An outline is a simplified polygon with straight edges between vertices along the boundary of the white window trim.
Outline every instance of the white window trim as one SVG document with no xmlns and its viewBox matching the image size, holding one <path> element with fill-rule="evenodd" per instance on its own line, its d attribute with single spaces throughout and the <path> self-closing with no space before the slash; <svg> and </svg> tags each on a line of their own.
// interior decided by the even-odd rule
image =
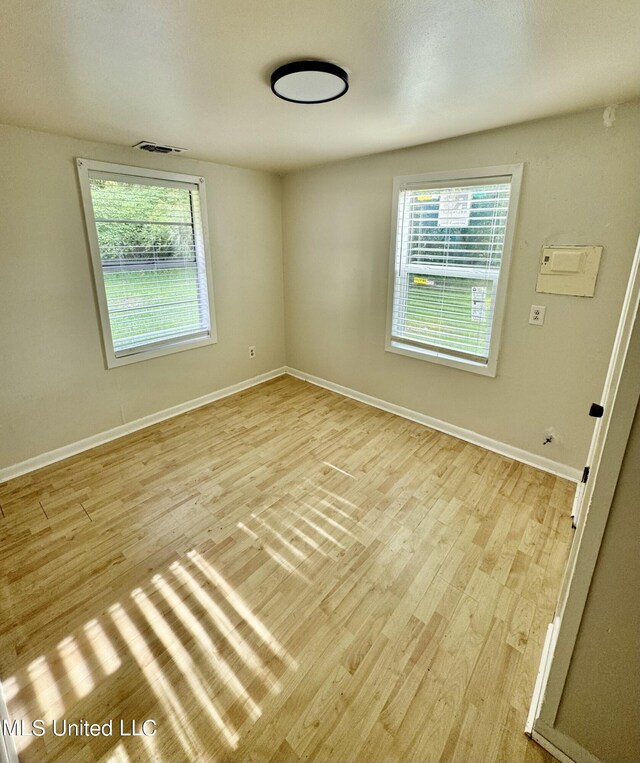
<svg viewBox="0 0 640 763">
<path fill-rule="evenodd" d="M 387 308 L 386 351 L 403 355 L 491 377 L 496 377 L 501 334 L 504 317 L 509 271 L 518 210 L 520 190 L 524 164 L 514 164 L 464 170 L 444 171 L 394 177 Z M 488 360 L 486 364 L 453 356 L 448 356 L 442 349 L 437 352 L 399 341 L 392 337 L 394 289 L 395 285 L 399 196 L 402 189 L 412 185 L 421 188 L 437 187 L 486 181 L 492 179 L 508 179 L 511 186 L 503 253 L 496 297 Z"/>
<path fill-rule="evenodd" d="M 91 257 L 102 332 L 103 346 L 107 368 L 112 368 L 217 343 L 217 332 L 215 317 L 212 272 L 210 253 L 205 180 L 201 177 L 178 173 L 104 162 L 81 158 L 77 158 L 76 162 Z M 205 268 L 208 296 L 210 330 L 208 335 L 177 339 L 160 347 L 150 345 L 131 350 L 127 354 L 116 356 L 113 346 L 106 292 L 89 180 L 89 174 L 91 170 L 141 178 L 150 178 L 198 185 L 199 192 Z"/>
</svg>

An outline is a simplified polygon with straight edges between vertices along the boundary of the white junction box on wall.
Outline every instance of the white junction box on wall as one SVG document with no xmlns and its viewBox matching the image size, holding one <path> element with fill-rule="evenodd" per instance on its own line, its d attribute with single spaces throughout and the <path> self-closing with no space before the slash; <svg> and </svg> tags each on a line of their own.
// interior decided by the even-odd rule
<svg viewBox="0 0 640 763">
<path fill-rule="evenodd" d="M 536 287 L 536 292 L 593 297 L 602 251 L 602 246 L 545 246 L 542 250 L 539 272 Z"/>
</svg>

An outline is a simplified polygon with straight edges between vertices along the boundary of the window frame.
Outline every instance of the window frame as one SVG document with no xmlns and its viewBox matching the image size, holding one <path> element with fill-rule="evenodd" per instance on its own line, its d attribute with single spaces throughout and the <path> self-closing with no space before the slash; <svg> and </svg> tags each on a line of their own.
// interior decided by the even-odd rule
<svg viewBox="0 0 640 763">
<path fill-rule="evenodd" d="M 93 276 L 98 304 L 105 360 L 108 369 L 217 343 L 217 330 L 215 317 L 213 283 L 209 241 L 209 235 L 205 181 L 204 177 L 81 158 L 77 158 L 76 161 L 88 240 L 92 264 Z M 146 345 L 138 350 L 134 348 L 126 354 L 117 355 L 114 349 L 104 277 L 89 177 L 90 171 L 95 171 L 140 178 L 179 182 L 197 186 L 200 205 L 200 216 L 202 239 L 200 243 L 203 249 L 203 258 L 207 290 L 209 321 L 209 335 L 171 339 Z"/>
<path fill-rule="evenodd" d="M 507 288 L 519 203 L 519 199 L 524 165 L 522 163 L 452 171 L 441 171 L 399 176 L 394 177 L 393 188 L 390 255 L 389 260 L 385 351 L 439 364 L 491 377 L 496 377 L 501 337 L 505 311 Z M 465 185 L 481 185 L 493 180 L 511 183 L 503 251 L 497 285 L 490 343 L 487 363 L 447 354 L 446 348 L 434 349 L 407 341 L 401 341 L 393 337 L 393 313 L 398 255 L 400 251 L 400 233 L 398 229 L 398 211 L 401 191 L 410 186 L 425 190 L 453 186 L 459 182 Z M 437 266 L 423 266 L 432 270 Z"/>
</svg>

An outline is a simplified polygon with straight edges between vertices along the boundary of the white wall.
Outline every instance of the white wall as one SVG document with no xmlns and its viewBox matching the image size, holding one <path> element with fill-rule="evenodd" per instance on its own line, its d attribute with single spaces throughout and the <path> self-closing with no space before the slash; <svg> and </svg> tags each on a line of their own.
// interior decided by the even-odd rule
<svg viewBox="0 0 640 763">
<path fill-rule="evenodd" d="M 604 128 L 601 110 L 539 121 L 408 149 L 327 165 L 285 176 L 283 210 L 287 360 L 292 367 L 576 468 L 583 467 L 593 424 L 586 414 L 590 403 L 599 399 L 640 224 L 640 183 L 640 103 L 621 106 L 614 127 Z M 392 186 L 393 176 L 442 170 L 480 167 L 525 162 L 525 167 L 497 378 L 489 378 L 384 351 Z M 535 283 L 541 247 L 546 244 L 592 244 L 605 246 L 594 299 L 536 294 Z M 535 327 L 528 324 L 530 304 L 547 305 L 545 326 Z M 551 425 L 559 432 L 563 442 L 542 447 L 543 433 Z"/>
<path fill-rule="evenodd" d="M 157 157 L 127 148 L 97 144 L 11 127 L 0 128 L 0 469 L 15 463 L 282 366 L 285 361 L 284 350 L 281 215 L 281 180 L 274 175 L 175 157 Z M 106 371 L 74 156 L 200 175 L 206 179 L 215 300 L 219 343 Z M 248 345 L 256 345 L 257 359 L 248 358 Z"/>
</svg>

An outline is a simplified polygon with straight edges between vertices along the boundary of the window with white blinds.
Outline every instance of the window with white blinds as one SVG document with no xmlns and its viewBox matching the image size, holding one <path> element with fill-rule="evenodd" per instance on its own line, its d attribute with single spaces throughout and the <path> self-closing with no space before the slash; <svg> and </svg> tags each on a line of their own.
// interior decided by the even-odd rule
<svg viewBox="0 0 640 763">
<path fill-rule="evenodd" d="M 495 376 L 501 316 L 504 302 L 508 263 L 521 170 L 521 165 L 458 174 L 449 178 L 440 174 L 395 178 L 395 226 L 392 252 L 387 349 Z"/>
<path fill-rule="evenodd" d="M 80 159 L 78 165 L 99 302 L 108 365 L 113 366 L 215 342 L 210 278 L 208 273 L 204 186 L 202 178 L 107 164 Z"/>
</svg>

